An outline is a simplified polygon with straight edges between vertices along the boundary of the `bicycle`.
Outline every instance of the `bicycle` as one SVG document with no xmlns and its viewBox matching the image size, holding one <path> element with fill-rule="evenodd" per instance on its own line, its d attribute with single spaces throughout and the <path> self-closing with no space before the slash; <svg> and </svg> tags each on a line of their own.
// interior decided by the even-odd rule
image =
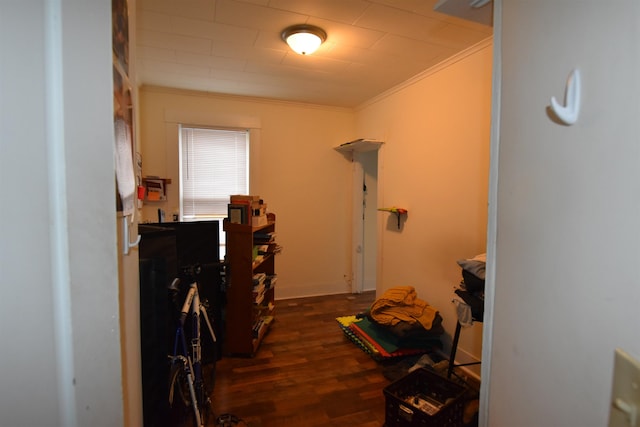
<svg viewBox="0 0 640 427">
<path fill-rule="evenodd" d="M 217 338 L 208 315 L 206 301 L 201 301 L 198 288 L 198 283 L 195 279 L 202 269 L 198 266 L 183 268 L 183 274 L 188 280 L 189 286 L 181 308 L 174 340 L 173 354 L 169 355 L 170 364 L 169 377 L 169 404 L 172 409 L 184 411 L 186 417 L 189 411 L 193 413 L 194 426 L 199 427 L 204 427 L 209 418 L 213 416 L 212 403 L 204 379 L 202 367 L 201 326 L 201 316 L 205 323 L 213 341 L 213 348 L 215 349 Z M 181 278 L 175 278 L 169 288 L 175 299 L 180 292 Z M 190 350 L 187 344 L 187 339 L 184 328 L 188 317 L 190 317 L 191 323 Z M 215 365 L 216 357 L 213 358 L 212 378 L 215 378 Z"/>
</svg>

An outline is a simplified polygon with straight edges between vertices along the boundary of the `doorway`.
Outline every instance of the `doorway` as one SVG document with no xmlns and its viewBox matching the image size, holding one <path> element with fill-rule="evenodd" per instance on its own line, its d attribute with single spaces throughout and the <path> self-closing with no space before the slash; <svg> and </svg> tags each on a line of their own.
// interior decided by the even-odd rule
<svg viewBox="0 0 640 427">
<path fill-rule="evenodd" d="M 377 246 L 377 220 L 378 214 L 377 209 L 378 205 L 377 201 L 378 183 L 378 156 L 379 150 L 365 152 L 359 153 L 358 157 L 358 161 L 362 166 L 363 171 L 362 192 L 362 225 L 363 229 L 361 246 L 363 255 L 363 262 L 361 288 L 359 292 L 376 290 Z"/>
<path fill-rule="evenodd" d="M 351 293 L 360 293 L 367 291 L 376 290 L 378 270 L 378 235 L 377 218 L 378 192 L 379 150 L 383 143 L 379 141 L 358 139 L 341 145 L 335 149 L 341 152 L 352 161 L 352 258 Z"/>
</svg>

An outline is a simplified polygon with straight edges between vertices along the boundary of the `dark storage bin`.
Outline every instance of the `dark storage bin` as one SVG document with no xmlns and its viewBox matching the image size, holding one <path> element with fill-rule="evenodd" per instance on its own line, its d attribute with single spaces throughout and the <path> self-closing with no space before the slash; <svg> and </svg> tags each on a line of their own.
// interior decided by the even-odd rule
<svg viewBox="0 0 640 427">
<path fill-rule="evenodd" d="M 463 411 L 465 387 L 449 380 L 444 377 L 426 369 L 422 368 L 412 372 L 384 388 L 386 406 L 385 417 L 385 427 L 463 427 Z"/>
</svg>

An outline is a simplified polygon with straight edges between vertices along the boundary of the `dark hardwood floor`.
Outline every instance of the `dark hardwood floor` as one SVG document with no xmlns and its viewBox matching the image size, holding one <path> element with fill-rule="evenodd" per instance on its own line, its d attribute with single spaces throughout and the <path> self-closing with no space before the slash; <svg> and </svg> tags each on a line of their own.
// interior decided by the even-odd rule
<svg viewBox="0 0 640 427">
<path fill-rule="evenodd" d="M 374 291 L 361 294 L 328 296 L 278 301 L 276 305 L 276 319 L 254 358 L 223 357 L 217 364 L 213 406 L 216 414 L 230 413 L 240 418 L 250 427 L 317 426 L 380 427 L 384 424 L 385 406 L 383 388 L 390 383 L 383 374 L 383 365 L 375 361 L 345 337 L 334 318 L 341 316 L 355 314 L 366 310 L 375 299 Z"/>
</svg>

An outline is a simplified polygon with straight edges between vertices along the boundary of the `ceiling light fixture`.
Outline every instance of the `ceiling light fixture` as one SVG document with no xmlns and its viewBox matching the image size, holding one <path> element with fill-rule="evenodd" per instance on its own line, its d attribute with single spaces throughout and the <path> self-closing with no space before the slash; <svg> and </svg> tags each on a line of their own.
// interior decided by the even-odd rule
<svg viewBox="0 0 640 427">
<path fill-rule="evenodd" d="M 322 29 L 313 25 L 303 24 L 299 24 L 288 27 L 282 31 L 281 36 L 284 41 L 289 45 L 292 50 L 301 55 L 306 55 L 314 53 L 326 39 L 328 34 Z"/>
</svg>

